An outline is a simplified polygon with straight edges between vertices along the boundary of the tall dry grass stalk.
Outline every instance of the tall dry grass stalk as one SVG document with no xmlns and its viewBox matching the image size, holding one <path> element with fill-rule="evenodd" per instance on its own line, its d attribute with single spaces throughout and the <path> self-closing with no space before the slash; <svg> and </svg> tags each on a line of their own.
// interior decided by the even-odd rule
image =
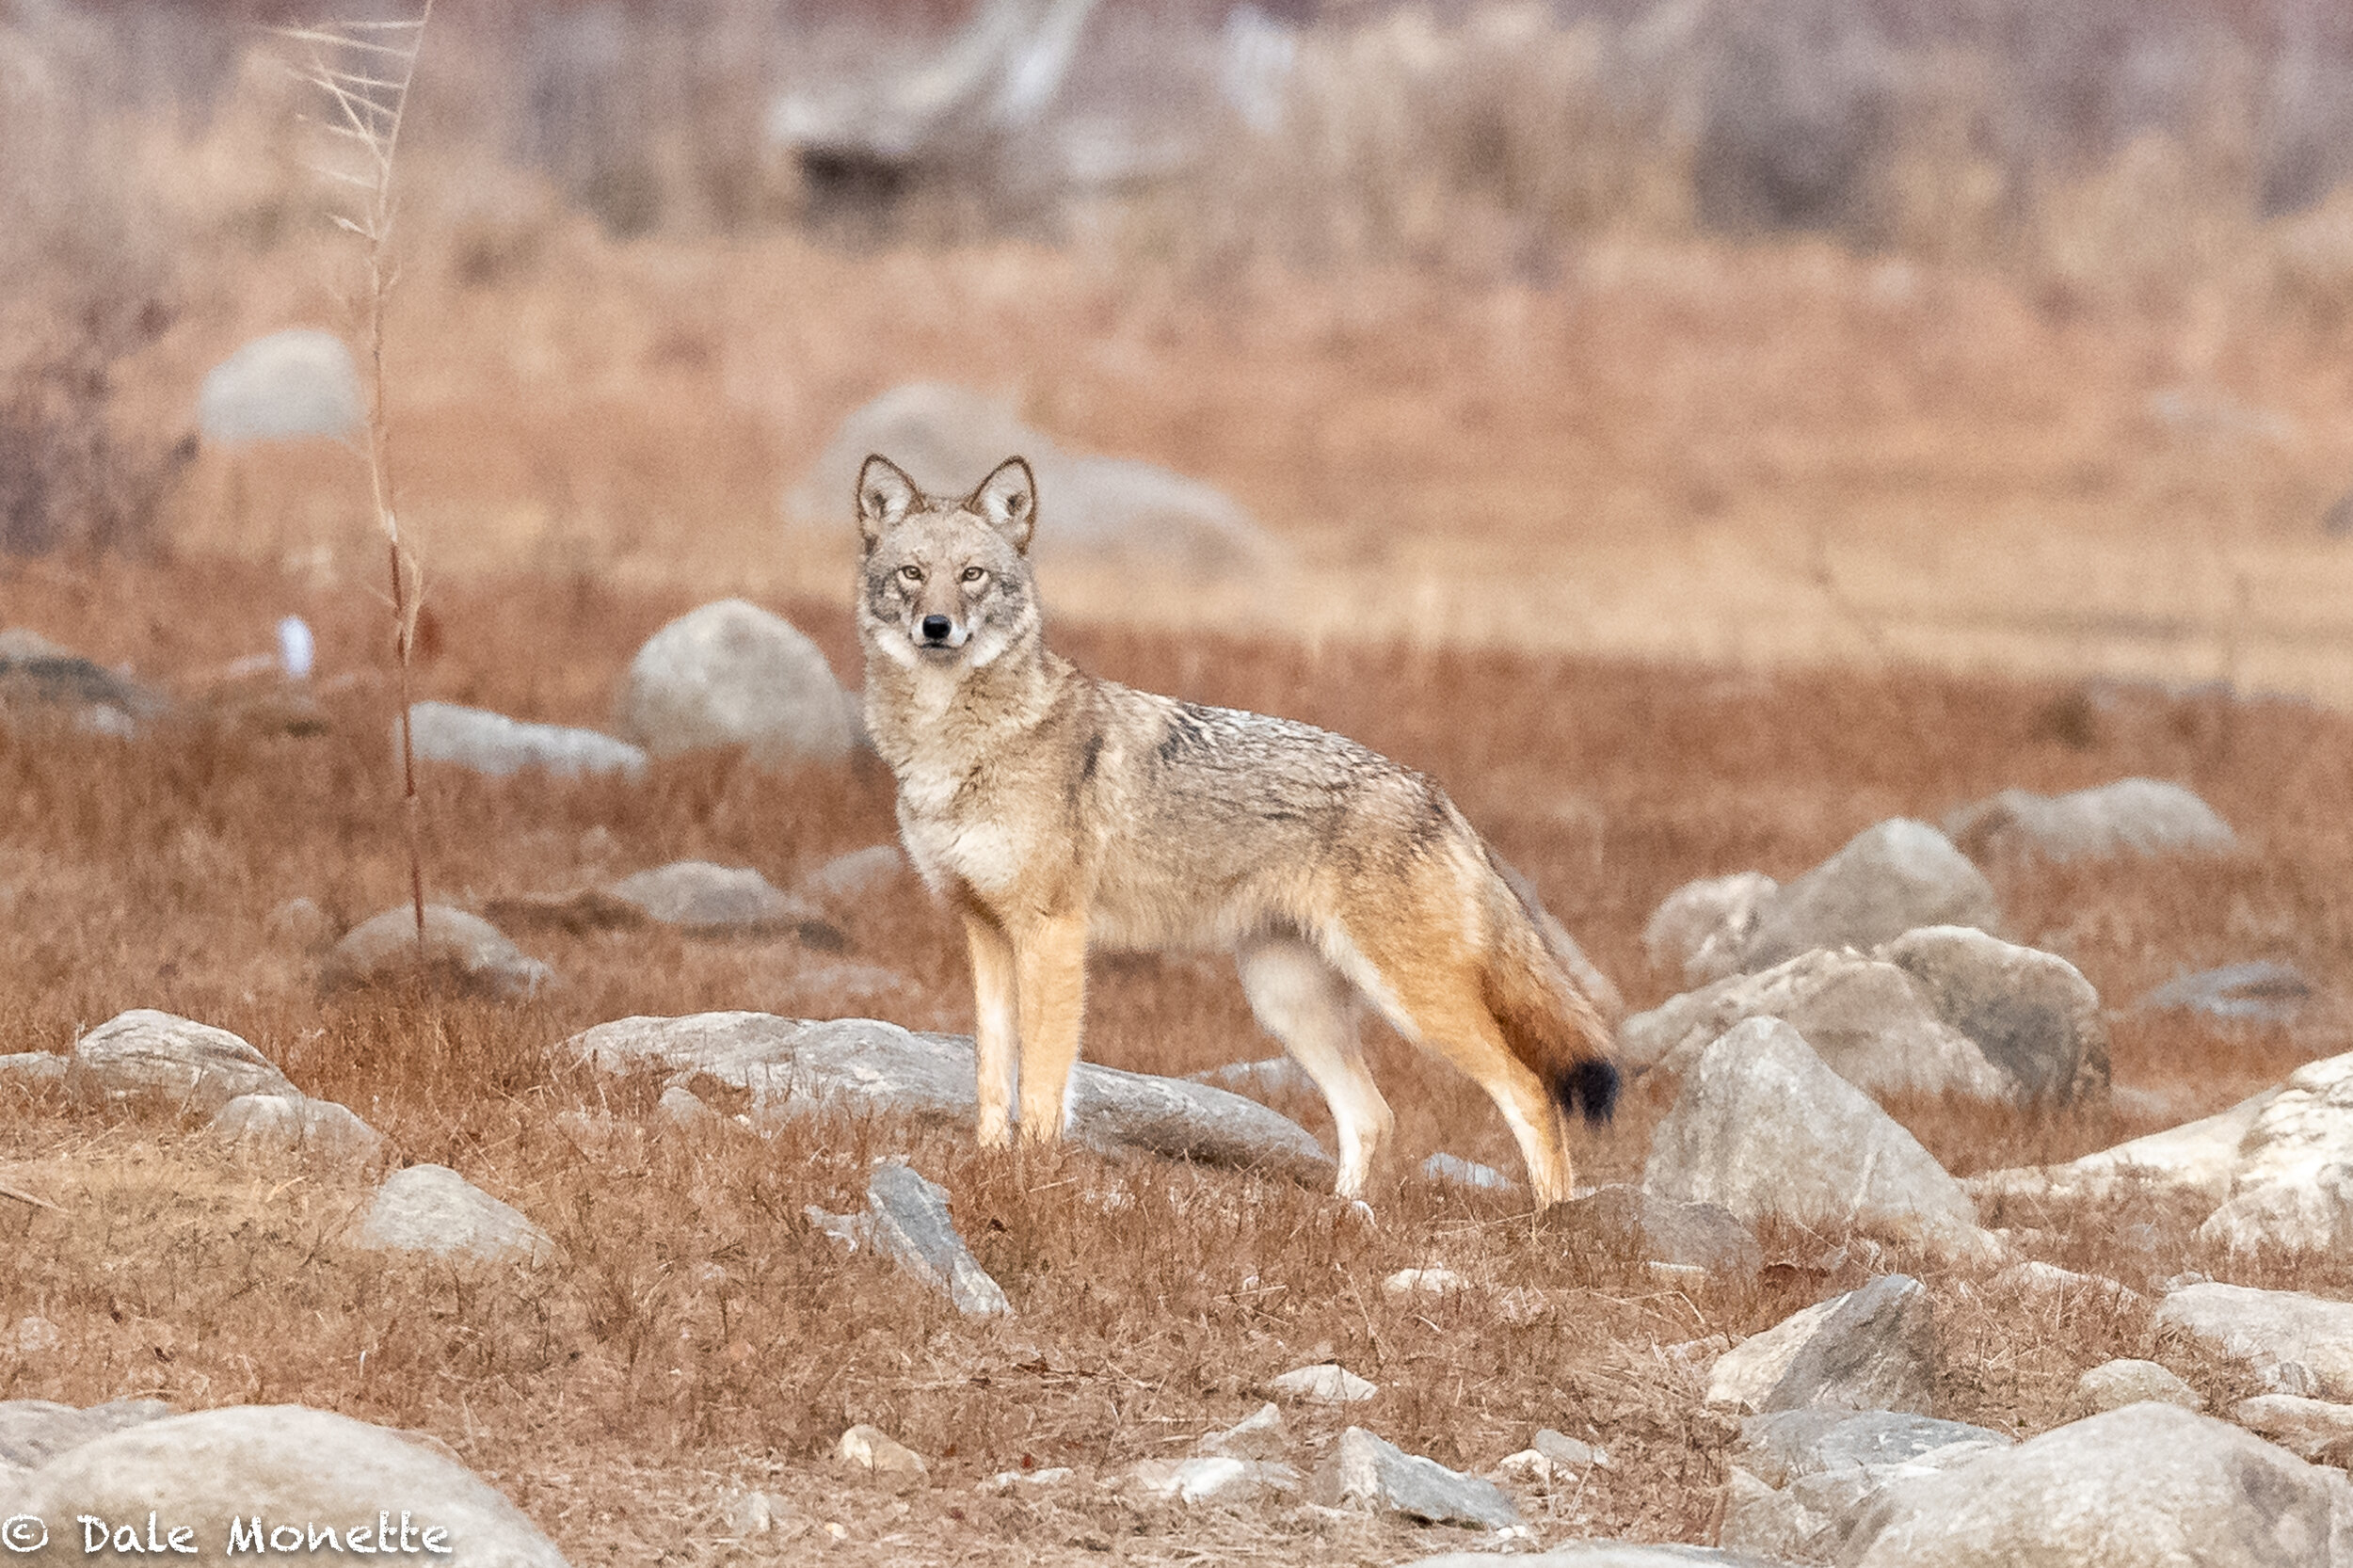
<svg viewBox="0 0 2353 1568">
<path fill-rule="evenodd" d="M 298 73 L 329 99 L 336 113 L 319 128 L 357 149 L 363 160 L 360 170 L 329 167 L 321 172 L 360 191 L 357 215 L 334 213 L 334 222 L 362 242 L 366 267 L 365 318 L 368 402 L 364 450 L 373 508 L 387 547 L 397 673 L 403 803 L 416 936 L 421 963 L 425 942 L 421 806 L 417 789 L 411 726 L 413 646 L 423 597 L 422 570 L 398 524 L 385 405 L 384 345 L 386 308 L 397 276 L 389 251 L 395 213 L 393 180 L 405 112 L 433 1 L 426 0 L 417 18 L 402 21 L 364 21 L 281 30 L 281 36 L 305 47 L 309 63 Z"/>
</svg>

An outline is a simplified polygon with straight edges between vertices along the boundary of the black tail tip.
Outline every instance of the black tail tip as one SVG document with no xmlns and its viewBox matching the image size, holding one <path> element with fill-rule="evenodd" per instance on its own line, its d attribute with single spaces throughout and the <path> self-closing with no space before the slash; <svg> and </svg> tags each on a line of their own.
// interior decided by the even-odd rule
<svg viewBox="0 0 2353 1568">
<path fill-rule="evenodd" d="M 1613 1064 L 1606 1059 L 1593 1058 L 1577 1063 L 1563 1072 L 1555 1086 L 1555 1096 L 1564 1110 L 1579 1111 L 1588 1124 L 1598 1127 L 1610 1121 L 1620 1088 L 1620 1073 Z"/>
</svg>

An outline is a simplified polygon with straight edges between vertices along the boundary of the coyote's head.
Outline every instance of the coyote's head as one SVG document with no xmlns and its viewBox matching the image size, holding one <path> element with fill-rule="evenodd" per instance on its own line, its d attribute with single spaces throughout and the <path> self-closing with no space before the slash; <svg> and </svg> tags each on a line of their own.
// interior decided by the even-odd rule
<svg viewBox="0 0 2353 1568">
<path fill-rule="evenodd" d="M 903 470 L 882 456 L 869 456 L 857 479 L 856 506 L 863 546 L 858 627 L 869 648 L 905 667 L 983 667 L 1036 635 L 1040 624 L 1028 550 L 1036 516 L 1035 483 L 1026 460 L 1009 457 L 962 501 L 927 498 Z"/>
</svg>

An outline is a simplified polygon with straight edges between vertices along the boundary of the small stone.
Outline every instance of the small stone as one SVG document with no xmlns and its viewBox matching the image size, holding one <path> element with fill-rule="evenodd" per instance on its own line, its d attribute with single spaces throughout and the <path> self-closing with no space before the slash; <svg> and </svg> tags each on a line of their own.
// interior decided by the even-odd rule
<svg viewBox="0 0 2353 1568">
<path fill-rule="evenodd" d="M 1516 1190 L 1519 1184 L 1513 1178 L 1493 1167 L 1442 1152 L 1431 1155 L 1422 1162 L 1421 1173 L 1428 1179 L 1486 1191 L 1507 1192 Z"/>
<path fill-rule="evenodd" d="M 920 1477 L 927 1474 L 927 1465 L 921 1457 L 870 1424 L 857 1424 L 844 1431 L 836 1450 L 841 1460 L 879 1475 L 904 1477 Z"/>
<path fill-rule="evenodd" d="M 1279 1459 L 1289 1450 L 1289 1434 L 1279 1406 L 1268 1401 L 1252 1415 L 1232 1427 L 1206 1435 L 1198 1446 L 1202 1454 L 1238 1459 L 1264 1461 Z"/>
<path fill-rule="evenodd" d="M 1331 1404 L 1367 1401 L 1378 1396 L 1379 1387 L 1330 1362 L 1299 1368 L 1273 1378 L 1269 1387 L 1276 1394 L 1304 1402 Z"/>
<path fill-rule="evenodd" d="M 723 1505 L 722 1517 L 730 1534 L 738 1538 L 746 1538 L 775 1533 L 798 1533 L 807 1527 L 797 1520 L 797 1512 L 790 1500 L 780 1495 L 760 1491 L 747 1491 L 735 1495 Z"/>
<path fill-rule="evenodd" d="M 1232 1456 L 1211 1455 L 1173 1462 L 1142 1462 L 1129 1471 L 1129 1483 L 1148 1495 L 1187 1504 L 1233 1505 L 1254 1501 L 1274 1493 L 1297 1493 L 1302 1483 L 1301 1473 L 1289 1464 L 1277 1462 L 1257 1462 Z"/>
<path fill-rule="evenodd" d="M 1805 1408 L 1927 1412 L 1933 1401 L 1936 1369 L 1932 1303 L 1924 1287 L 1907 1275 L 1890 1274 L 1849 1293 L 1810 1307 L 1725 1353 L 1712 1369 L 1706 1399 L 1709 1405 L 1762 1414 Z"/>
<path fill-rule="evenodd" d="M 289 328 L 250 340 L 205 375 L 199 393 L 199 425 L 208 441 L 222 443 L 343 436 L 360 427 L 365 405 L 350 349 L 339 336 L 317 328 Z"/>
<path fill-rule="evenodd" d="M 1999 911 L 1991 883 L 1938 829 L 1910 819 L 1893 819 L 1865 829 L 1828 859 L 1764 900 L 1755 927 L 1741 955 L 1741 969 L 1754 972 L 1817 948 L 1869 948 L 1923 926 L 1958 925 L 1990 929 L 1998 924 Z"/>
<path fill-rule="evenodd" d="M 417 760 L 460 767 L 488 776 L 506 777 L 526 770 L 539 770 L 551 778 L 567 779 L 610 776 L 634 780 L 645 776 L 648 756 L 641 748 L 593 730 L 520 721 L 494 712 L 431 701 L 412 704 L 409 713 L 411 745 Z M 394 718 L 393 744 L 397 754 L 401 737 Z"/>
<path fill-rule="evenodd" d="M 1678 979 L 1685 987 L 1701 987 L 1739 972 L 1741 957 L 1765 902 L 1779 889 L 1775 880 L 1759 872 L 1749 872 L 1691 882 L 1673 891 L 1656 909 L 1641 933 L 1645 950 L 1654 967 Z"/>
<path fill-rule="evenodd" d="M 1576 1199 L 1556 1211 L 1572 1224 L 1589 1227 L 1610 1247 L 1624 1247 L 1654 1264 L 1710 1272 L 1753 1274 L 1764 1263 L 1761 1250 L 1749 1227 L 1726 1208 L 1712 1203 L 1681 1201 L 1625 1184 L 1609 1184 Z"/>
<path fill-rule="evenodd" d="M 1534 1438 L 1532 1448 L 1552 1464 L 1556 1472 L 1580 1473 L 1592 1467 L 1609 1468 L 1609 1460 L 1606 1451 L 1551 1429 L 1540 1429 Z"/>
<path fill-rule="evenodd" d="M 977 1484 L 974 1490 L 987 1494 L 1003 1494 L 1026 1487 L 1042 1489 L 1066 1482 L 1073 1478 L 1074 1472 L 1070 1467 L 1057 1466 L 1028 1471 L 1011 1470 L 999 1473 Z"/>
<path fill-rule="evenodd" d="M 870 1235 L 876 1249 L 947 1291 L 959 1311 L 968 1316 L 1012 1316 L 1012 1309 L 1000 1287 L 978 1263 L 952 1224 L 946 1191 L 902 1163 L 887 1162 L 877 1166 L 869 1180 Z"/>
<path fill-rule="evenodd" d="M 914 871 L 896 844 L 878 844 L 835 857 L 803 878 L 795 887 L 799 895 L 831 908 L 863 904 L 898 881 L 912 878 Z"/>
<path fill-rule="evenodd" d="M 29 1357 L 58 1349 L 63 1345 L 62 1332 L 52 1322 L 43 1317 L 29 1315 L 18 1320 L 0 1342 L 19 1355 Z"/>
<path fill-rule="evenodd" d="M 395 1173 L 382 1184 L 362 1221 L 358 1244 L 364 1249 L 420 1253 L 438 1257 L 490 1262 L 544 1262 L 553 1252 L 552 1240 L 518 1210 L 485 1192 L 447 1167 L 422 1163 Z"/>
<path fill-rule="evenodd" d="M 553 974 L 547 965 L 525 955 L 489 922 L 477 916 L 443 905 L 426 905 L 422 978 L 458 991 L 509 1000 L 528 1000 L 553 983 Z M 329 990 L 401 982 L 419 975 L 419 953 L 412 906 L 405 904 L 376 915 L 346 934 L 329 952 L 322 968 L 321 984 Z"/>
<path fill-rule="evenodd" d="M 754 761 L 766 765 L 838 761 L 849 753 L 856 738 L 840 688 L 821 650 L 789 621 L 744 600 L 731 599 L 701 606 L 662 627 L 644 644 L 630 664 L 616 698 L 615 728 L 657 759 L 705 747 L 743 747 Z"/>
<path fill-rule="evenodd" d="M 2172 1371 L 2151 1360 L 2115 1359 L 2086 1371 L 2078 1380 L 2075 1391 L 2078 1404 L 2089 1414 L 2097 1414 L 2147 1400 L 2156 1400 L 2195 1411 L 2204 1408 L 2205 1400 Z"/>
<path fill-rule="evenodd" d="M 776 888 L 755 870 L 721 866 L 702 861 L 681 861 L 636 873 L 610 885 L 606 892 L 643 910 L 651 920 L 697 935 L 750 935 L 781 931 L 824 921 L 819 909 Z"/>
<path fill-rule="evenodd" d="M 1442 1267 L 1401 1269 L 1385 1277 L 1382 1286 L 1385 1295 L 1401 1297 L 1418 1294 L 1442 1296 L 1463 1289 L 1467 1282 L 1456 1272 Z"/>
<path fill-rule="evenodd" d="M 366 1163 L 384 1152 L 385 1142 L 381 1134 L 344 1105 L 332 1101 L 272 1095 L 245 1095 L 229 1102 L 213 1119 L 209 1130 L 225 1141 L 240 1146 L 275 1153 L 304 1153 L 337 1161 Z"/>
<path fill-rule="evenodd" d="M 2254 961 L 2229 965 L 2183 976 L 2146 993 L 2137 1005 L 2142 1010 L 2185 1010 L 2226 1020 L 2279 1024 L 2290 1023 L 2313 993 L 2310 981 L 2293 966 L 2268 961 Z"/>
<path fill-rule="evenodd" d="M 2117 1306 L 2135 1305 L 2142 1302 L 2140 1295 L 2114 1280 L 2067 1270 L 2042 1261 L 2031 1260 L 2012 1265 L 1994 1275 L 1991 1283 L 1996 1289 L 2032 1295 L 2068 1297 L 2085 1297 Z"/>
<path fill-rule="evenodd" d="M 286 950 L 307 953 L 322 952 L 334 942 L 336 935 L 333 921 L 314 901 L 307 897 L 296 897 L 282 902 L 271 910 L 264 920 L 264 931 L 273 943 Z"/>
<path fill-rule="evenodd" d="M 668 1126 L 680 1130 L 703 1128 L 719 1123 L 723 1118 L 685 1086 L 674 1084 L 664 1089 L 657 1102 L 656 1112 Z"/>
<path fill-rule="evenodd" d="M 1361 1427 L 1348 1428 L 1315 1478 L 1312 1499 L 1323 1505 L 1376 1513 L 1395 1513 L 1433 1523 L 1499 1530 L 1521 1522 L 1517 1507 L 1489 1480 L 1457 1473 L 1425 1457 L 1410 1455 Z"/>
<path fill-rule="evenodd" d="M 2130 778 L 2050 798 L 2021 790 L 2009 790 L 1957 811 L 1945 820 L 1946 830 L 1962 852 L 1976 858 L 2017 852 L 2061 862 L 2121 856 L 2226 853 L 2235 846 L 2235 837 L 2227 824 L 2201 798 L 2182 785 L 2144 778 Z"/>
</svg>

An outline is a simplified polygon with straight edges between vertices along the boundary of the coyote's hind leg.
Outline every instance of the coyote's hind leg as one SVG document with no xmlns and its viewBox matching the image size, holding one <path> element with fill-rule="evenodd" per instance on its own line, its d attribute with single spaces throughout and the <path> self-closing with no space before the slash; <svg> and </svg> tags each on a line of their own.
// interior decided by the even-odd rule
<svg viewBox="0 0 2353 1568">
<path fill-rule="evenodd" d="M 1292 938 L 1268 937 L 1246 943 L 1236 953 L 1244 991 L 1257 1021 L 1282 1043 L 1325 1096 L 1336 1124 L 1341 1157 L 1336 1191 L 1343 1197 L 1361 1198 L 1372 1164 L 1392 1130 L 1395 1119 L 1363 1061 L 1356 1035 L 1353 987 L 1309 944 Z"/>
</svg>

